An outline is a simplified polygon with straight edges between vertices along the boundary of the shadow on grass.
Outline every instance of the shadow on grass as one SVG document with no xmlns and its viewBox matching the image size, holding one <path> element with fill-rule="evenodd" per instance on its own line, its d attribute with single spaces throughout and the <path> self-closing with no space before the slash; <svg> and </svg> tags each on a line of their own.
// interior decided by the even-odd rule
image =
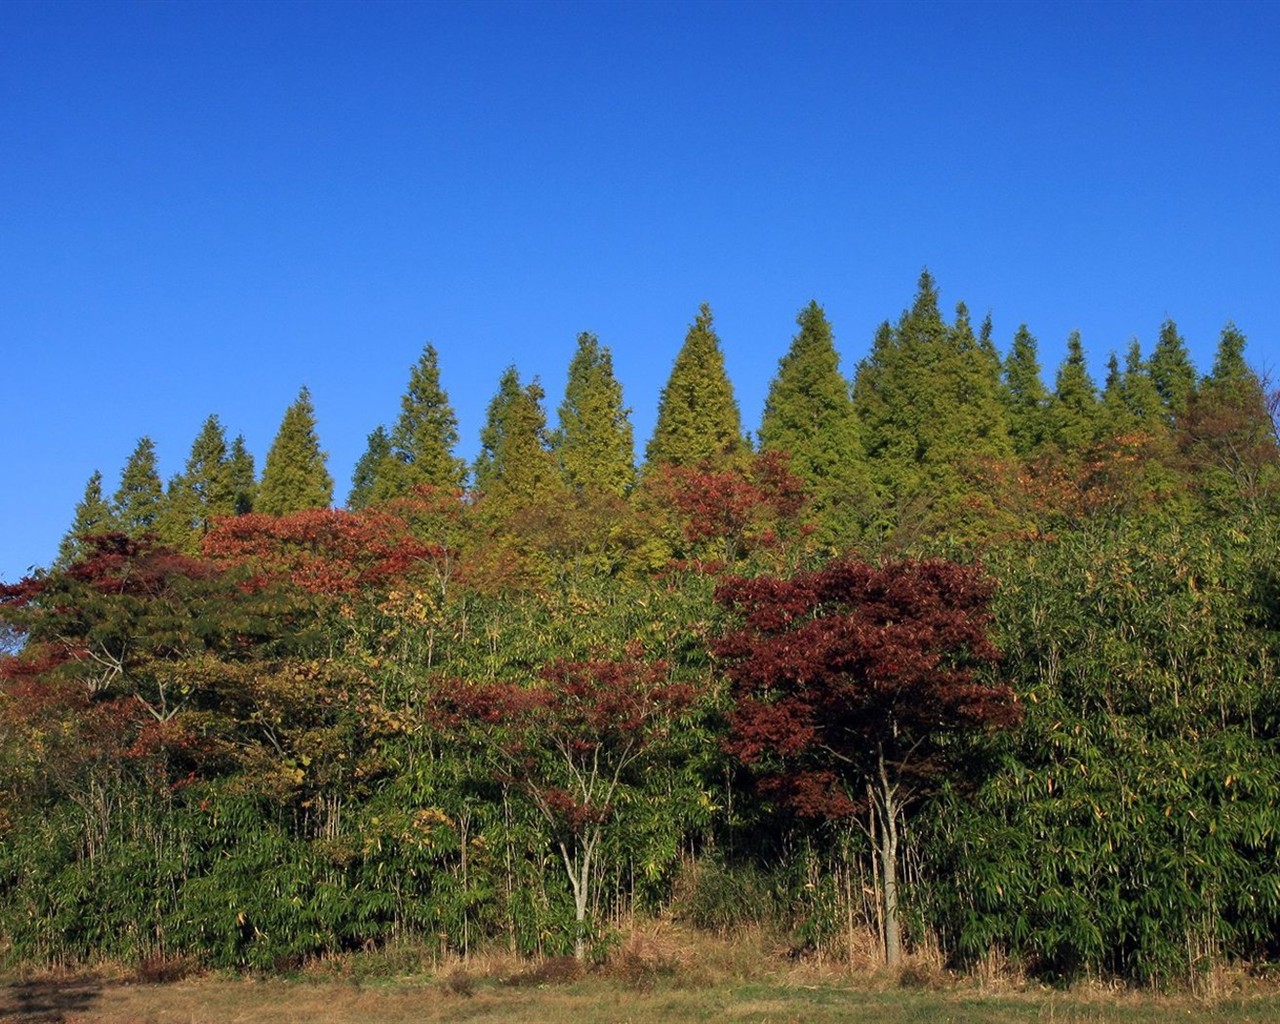
<svg viewBox="0 0 1280 1024">
<path fill-rule="evenodd" d="M 12 1021 L 16 1024 L 58 1024 L 68 1020 L 68 1015 L 80 1013 L 92 1008 L 100 998 L 103 985 L 99 979 L 88 977 L 15 981 L 0 984 L 0 1020 Z"/>
</svg>

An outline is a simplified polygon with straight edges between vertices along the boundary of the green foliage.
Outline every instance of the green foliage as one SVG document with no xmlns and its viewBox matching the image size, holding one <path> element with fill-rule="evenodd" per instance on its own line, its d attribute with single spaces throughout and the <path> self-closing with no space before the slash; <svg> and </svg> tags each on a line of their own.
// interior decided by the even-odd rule
<svg viewBox="0 0 1280 1024">
<path fill-rule="evenodd" d="M 205 422 L 193 443 L 183 473 L 174 477 L 168 485 L 163 513 L 157 520 L 156 531 L 167 544 L 179 550 L 194 553 L 216 518 L 237 514 L 237 489 L 225 435 L 225 429 L 216 415 L 211 415 Z"/>
<path fill-rule="evenodd" d="M 1061 452 L 1084 452 L 1099 438 L 1100 430 L 1098 396 L 1096 386 L 1087 369 L 1085 353 L 1079 331 L 1073 331 L 1069 336 L 1067 354 L 1057 373 L 1055 390 L 1049 413 L 1049 439 Z"/>
<path fill-rule="evenodd" d="M 1037 352 L 1037 341 L 1024 323 L 1018 329 L 1003 367 L 1003 383 L 1002 398 L 1005 404 L 1010 436 L 1015 452 L 1023 458 L 1039 451 L 1044 442 L 1048 428 L 1047 409 L 1050 396 L 1042 381 Z"/>
<path fill-rule="evenodd" d="M 254 460 L 252 454 L 248 451 L 243 435 L 237 435 L 230 447 L 228 455 L 228 467 L 234 498 L 234 515 L 244 515 L 253 511 L 258 490 Z"/>
<path fill-rule="evenodd" d="M 564 400 L 559 409 L 559 425 L 551 441 L 565 482 L 571 491 L 623 497 L 635 482 L 634 443 L 628 410 L 623 406 L 622 390 L 613 373 L 611 353 L 607 347 L 601 347 L 593 334 L 583 333 L 578 336 L 578 347 L 570 364 Z"/>
<path fill-rule="evenodd" d="M 739 410 L 726 370 L 719 340 L 713 328 L 711 308 L 704 303 L 689 330 L 660 398 L 655 431 L 646 448 L 646 469 L 665 464 L 693 467 L 706 460 L 722 460 L 746 451 L 746 443 L 742 433 Z"/>
<path fill-rule="evenodd" d="M 1273 956 L 1280 892 L 1269 876 L 1280 845 L 1277 707 L 1270 683 L 1279 655 L 1275 617 L 1263 612 L 1273 581 L 1269 566 L 1275 526 L 1256 522 L 1254 537 L 1222 528 L 1193 529 L 1149 521 L 1013 550 L 997 570 L 1003 579 L 997 612 L 1006 667 L 1025 702 L 1024 730 L 984 749 L 990 775 L 971 803 L 956 791 L 936 816 L 937 906 L 951 948 L 972 959 L 998 948 L 1053 976 L 1103 971 L 1145 982 L 1187 979 L 1230 956 Z"/>
<path fill-rule="evenodd" d="M 364 469 L 372 474 L 371 496 L 373 500 L 384 500 L 405 494 L 421 485 L 452 489 L 461 488 L 466 478 L 466 464 L 453 453 L 458 441 L 456 415 L 440 382 L 437 351 L 427 343 L 419 360 L 411 369 L 407 389 L 401 400 L 401 413 L 389 437 L 389 458 L 380 457 Z M 371 458 L 375 452 L 375 440 L 372 435 L 366 458 Z"/>
<path fill-rule="evenodd" d="M 333 481 L 325 465 L 327 456 L 320 448 L 316 430 L 315 414 L 308 389 L 303 387 L 294 403 L 287 409 L 278 433 L 268 453 L 255 504 L 257 511 L 273 515 L 281 515 L 302 510 L 331 507 L 333 499 Z"/>
<path fill-rule="evenodd" d="M 873 520 L 876 533 L 890 533 L 898 547 L 911 547 L 927 536 L 944 532 L 960 543 L 982 533 L 985 512 L 976 494 L 984 489 L 980 481 L 992 465 L 1010 456 L 1013 449 L 1000 397 L 999 364 L 974 335 L 964 305 L 958 305 L 955 325 L 947 326 L 938 309 L 937 290 L 927 270 L 921 274 L 916 300 L 895 326 L 881 325 L 870 355 L 858 366 L 852 396 L 871 462 L 878 507 Z"/>
<path fill-rule="evenodd" d="M 1178 444 L 1198 489 L 1213 514 L 1235 516 L 1243 510 L 1250 513 L 1280 509 L 1280 442 L 1276 432 L 1277 393 L 1268 393 L 1262 380 L 1243 360 L 1245 337 L 1230 323 L 1223 330 L 1212 373 L 1203 382 L 1177 421 Z"/>
<path fill-rule="evenodd" d="M 113 498 L 113 516 L 118 528 L 130 536 L 137 537 L 153 530 L 162 511 L 164 499 L 163 486 L 157 471 L 155 444 L 150 438 L 143 436 L 137 443 L 122 472 L 119 486 Z"/>
<path fill-rule="evenodd" d="M 787 354 L 780 360 L 778 372 L 769 390 L 759 436 L 761 450 L 790 453 L 790 469 L 807 483 L 812 499 L 812 514 L 819 527 L 819 541 L 830 548 L 841 548 L 857 540 L 872 490 L 862 442 L 849 393 L 849 384 L 841 374 L 829 324 L 820 305 L 813 301 L 797 315 L 798 331 Z"/>
<path fill-rule="evenodd" d="M 542 401 L 545 393 L 536 379 L 522 388 L 513 365 L 500 378 L 498 391 L 490 404 L 486 424 L 481 433 L 481 451 L 474 468 L 476 489 L 485 495 L 489 510 L 505 518 L 520 509 L 545 503 L 565 493 L 551 447 Z"/>
<path fill-rule="evenodd" d="M 1172 319 L 1168 319 L 1163 324 L 1150 361 L 1150 375 L 1167 414 L 1172 417 L 1183 414 L 1196 390 L 1196 372 L 1190 361 L 1185 342 Z"/>
<path fill-rule="evenodd" d="M 346 504 L 347 508 L 352 511 L 358 511 L 369 506 L 374 499 L 379 470 L 383 464 L 391 455 L 391 442 L 385 427 L 380 425 L 368 436 L 365 450 L 354 467 L 351 487 Z"/>
<path fill-rule="evenodd" d="M 70 564 L 79 554 L 86 538 L 107 533 L 116 528 L 115 513 L 103 494 L 103 480 L 101 472 L 95 470 L 87 482 L 82 499 L 77 503 L 72 524 L 60 544 L 56 564 L 63 566 Z"/>
</svg>

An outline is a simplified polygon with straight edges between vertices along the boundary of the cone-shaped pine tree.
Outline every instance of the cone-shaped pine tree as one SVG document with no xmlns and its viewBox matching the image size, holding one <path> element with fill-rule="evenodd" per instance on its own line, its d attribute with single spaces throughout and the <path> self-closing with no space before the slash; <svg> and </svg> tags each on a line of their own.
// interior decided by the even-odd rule
<svg viewBox="0 0 1280 1024">
<path fill-rule="evenodd" d="M 952 535 L 981 532 L 983 525 L 969 498 L 988 461 L 1006 459 L 1012 452 L 1004 408 L 1000 400 L 999 364 L 989 343 L 975 336 L 964 304 L 958 305 L 955 326 L 948 326 L 940 315 L 936 285 L 927 270 L 920 275 L 915 301 L 893 328 L 884 323 L 878 332 L 870 356 L 858 367 L 853 392 L 855 411 L 862 426 L 879 505 L 875 523 L 881 528 L 898 528 L 903 541 L 942 531 Z"/>
<path fill-rule="evenodd" d="M 1097 388 L 1087 369 L 1085 354 L 1079 330 L 1069 334 L 1067 354 L 1057 373 L 1055 391 L 1050 407 L 1049 426 L 1049 439 L 1063 452 L 1069 454 L 1082 454 L 1097 441 L 1100 425 L 1100 412 Z"/>
<path fill-rule="evenodd" d="M 372 500 L 383 500 L 401 495 L 420 485 L 454 488 L 462 487 L 466 477 L 466 463 L 453 454 L 458 441 L 457 418 L 441 385 L 436 349 L 428 343 L 417 363 L 411 369 L 407 389 L 401 400 L 401 414 L 389 437 L 391 456 L 378 462 L 371 494 Z"/>
<path fill-rule="evenodd" d="M 257 511 L 278 516 L 297 511 L 331 507 L 333 497 L 333 481 L 326 467 L 327 454 L 321 451 L 316 431 L 315 414 L 308 389 L 303 387 L 294 403 L 287 409 L 280 428 L 267 456 L 256 502 Z"/>
<path fill-rule="evenodd" d="M 1258 377 L 1244 359 L 1245 337 L 1233 323 L 1229 322 L 1222 330 L 1211 373 L 1206 380 L 1207 385 L 1217 388 L 1232 388 L 1244 386 L 1252 389 Z"/>
<path fill-rule="evenodd" d="M 646 448 L 646 468 L 666 464 L 691 467 L 705 460 L 730 457 L 746 450 L 738 407 L 725 367 L 719 340 L 714 332 L 710 307 L 704 303 L 690 328 L 660 398 L 655 431 Z"/>
<path fill-rule="evenodd" d="M 60 544 L 55 565 L 66 567 L 81 553 L 84 537 L 111 532 L 117 528 L 111 508 L 104 496 L 102 473 L 95 470 L 87 482 L 82 499 L 76 506 L 72 524 Z"/>
<path fill-rule="evenodd" d="M 365 451 L 355 465 L 352 477 L 352 485 L 347 501 L 347 509 L 354 511 L 367 507 L 374 498 L 375 489 L 383 463 L 391 456 L 391 440 L 384 426 L 379 425 L 368 437 Z"/>
<path fill-rule="evenodd" d="M 569 366 L 565 396 L 558 413 L 558 428 L 551 440 L 565 484 L 575 493 L 625 495 L 635 481 L 634 442 L 628 411 L 624 406 L 621 386 L 614 375 L 610 351 L 592 334 L 583 332 L 578 338 L 578 347 Z"/>
<path fill-rule="evenodd" d="M 512 365 L 500 377 L 499 390 L 490 404 L 486 424 L 481 433 L 481 452 L 476 461 L 474 473 L 476 487 L 484 495 L 487 507 L 500 519 L 524 508 L 554 501 L 563 488 L 548 434 L 543 404 L 544 392 L 536 378 L 527 387 L 521 387 L 516 369 Z"/>
<path fill-rule="evenodd" d="M 163 484 L 158 474 L 155 446 L 151 438 L 144 436 L 137 443 L 122 472 L 119 486 L 113 498 L 113 511 L 118 529 L 134 538 L 153 531 L 163 510 L 164 500 Z"/>
<path fill-rule="evenodd" d="M 183 473 L 172 478 L 167 489 L 164 509 L 156 524 L 158 534 L 165 543 L 177 550 L 194 553 L 216 517 L 232 515 L 236 512 L 235 489 L 224 428 L 217 415 L 209 415 L 193 444 Z"/>
<path fill-rule="evenodd" d="M 1121 377 L 1121 388 L 1125 406 L 1135 428 L 1151 433 L 1164 430 L 1162 401 L 1152 375 L 1149 362 L 1143 359 L 1139 342 L 1135 337 L 1126 352 L 1125 364 Z"/>
<path fill-rule="evenodd" d="M 1047 411 L 1050 395 L 1042 380 L 1037 351 L 1037 340 L 1023 323 L 1018 329 L 1003 367 L 1002 399 L 1005 405 L 1010 436 L 1017 454 L 1023 457 L 1036 453 L 1044 441 L 1048 429 Z"/>
<path fill-rule="evenodd" d="M 1166 411 L 1172 418 L 1185 411 L 1196 390 L 1196 371 L 1190 360 L 1185 342 L 1172 319 L 1167 319 L 1161 328 L 1158 340 L 1151 357 L 1149 367 L 1150 375 Z"/>
<path fill-rule="evenodd" d="M 798 331 L 780 365 L 768 393 L 759 436 L 761 450 L 791 453 L 791 469 L 808 484 L 813 500 L 813 512 L 819 528 L 819 540 L 831 546 L 845 546 L 857 537 L 860 519 L 864 515 L 871 492 L 870 477 L 846 378 L 841 373 L 830 326 L 821 307 L 813 300 L 797 316 Z"/>
<path fill-rule="evenodd" d="M 1277 436 L 1273 400 L 1261 378 L 1244 360 L 1246 338 L 1231 322 L 1222 331 L 1212 370 L 1189 401 L 1186 411 L 1179 417 L 1179 445 L 1189 467 L 1198 476 L 1200 488 L 1216 512 L 1234 514 L 1241 506 L 1254 512 L 1266 507 L 1273 516 L 1280 507 L 1280 440 Z"/>
<path fill-rule="evenodd" d="M 234 512 L 239 516 L 253 511 L 258 487 L 253 456 L 248 450 L 243 435 L 237 435 L 231 445 L 228 456 L 228 469 L 234 496 Z"/>
</svg>

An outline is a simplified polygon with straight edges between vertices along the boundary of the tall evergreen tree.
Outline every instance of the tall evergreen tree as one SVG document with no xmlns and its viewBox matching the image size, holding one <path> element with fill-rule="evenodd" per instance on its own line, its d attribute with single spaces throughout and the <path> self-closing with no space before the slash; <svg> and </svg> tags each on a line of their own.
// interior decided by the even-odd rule
<svg viewBox="0 0 1280 1024">
<path fill-rule="evenodd" d="M 692 466 L 705 460 L 724 458 L 745 451 L 747 446 L 742 433 L 739 409 L 727 374 L 719 341 L 713 327 L 711 308 L 704 303 L 690 328 L 660 397 L 655 431 L 646 448 L 646 467 L 661 465 Z"/>
<path fill-rule="evenodd" d="M 457 418 L 441 385 L 437 351 L 427 343 L 419 360 L 411 369 L 407 389 L 401 400 L 401 414 L 390 435 L 390 458 L 379 461 L 372 493 L 373 500 L 382 500 L 404 494 L 420 484 L 457 489 L 465 483 L 467 465 L 453 453 L 458 441 Z"/>
<path fill-rule="evenodd" d="M 252 454 L 248 450 L 243 435 L 237 435 L 230 447 L 228 455 L 228 468 L 233 492 L 234 514 L 242 515 L 253 511 L 258 487 L 255 464 Z"/>
<path fill-rule="evenodd" d="M 1233 514 L 1242 506 L 1254 512 L 1266 508 L 1273 514 L 1280 510 L 1280 445 L 1275 417 L 1277 397 L 1269 394 L 1263 381 L 1244 360 L 1245 336 L 1230 322 L 1222 331 L 1212 370 L 1189 401 L 1185 413 L 1179 417 L 1179 443 L 1189 467 L 1198 476 L 1201 489 L 1217 513 Z"/>
<path fill-rule="evenodd" d="M 869 357 L 858 367 L 853 392 L 855 410 L 862 425 L 881 507 L 880 525 L 900 529 L 901 539 L 941 531 L 951 535 L 981 527 L 966 509 L 987 461 L 1006 459 L 1012 452 L 1004 410 L 999 399 L 999 367 L 973 332 L 965 306 L 958 304 L 956 322 L 949 328 L 939 311 L 937 289 L 927 270 L 920 277 L 915 301 L 893 328 L 882 324 Z"/>
<path fill-rule="evenodd" d="M 304 386 L 300 391 L 297 400 L 287 409 L 280 428 L 267 456 L 256 502 L 257 510 L 266 514 L 280 515 L 303 510 L 331 507 L 333 498 L 333 481 L 326 467 L 327 454 L 321 451 L 316 431 L 315 413 L 308 389 Z"/>
<path fill-rule="evenodd" d="M 1143 359 L 1139 342 L 1135 337 L 1126 352 L 1125 363 L 1121 378 L 1121 386 L 1125 404 L 1134 426 L 1149 433 L 1162 428 L 1163 407 L 1161 398 L 1152 375 L 1150 363 Z"/>
<path fill-rule="evenodd" d="M 621 385 L 614 376 L 610 351 L 592 334 L 583 332 L 578 338 L 578 347 L 570 363 L 564 400 L 559 408 L 557 429 L 553 437 L 553 445 L 565 483 L 572 491 L 623 496 L 635 482 L 634 441 L 628 410 L 624 407 Z"/>
<path fill-rule="evenodd" d="M 1185 342 L 1172 319 L 1167 319 L 1161 327 L 1159 338 L 1150 359 L 1150 375 L 1167 412 L 1175 417 L 1185 411 L 1196 389 L 1196 373 L 1189 356 Z"/>
<path fill-rule="evenodd" d="M 475 488 L 482 492 L 487 491 L 500 471 L 499 454 L 504 438 L 511 428 L 514 407 L 521 399 L 522 389 L 516 367 L 512 365 L 506 368 L 499 379 L 498 388 L 487 409 L 486 421 L 480 432 L 480 449 L 472 468 L 472 478 Z"/>
<path fill-rule="evenodd" d="M 55 564 L 64 567 L 72 562 L 81 552 L 84 538 L 110 532 L 117 528 L 112 510 L 103 493 L 103 478 L 100 471 L 95 470 L 87 482 L 82 499 L 76 506 L 71 526 L 61 542 Z"/>
<path fill-rule="evenodd" d="M 871 494 L 871 482 L 847 381 L 841 373 L 831 329 L 822 307 L 812 300 L 796 317 L 799 330 L 782 359 L 768 394 L 759 436 L 761 450 L 791 453 L 791 469 L 809 485 L 821 539 L 831 545 L 847 544 L 856 537 Z"/>
<path fill-rule="evenodd" d="M 171 479 L 167 489 L 163 512 L 157 521 L 157 532 L 165 543 L 181 551 L 192 552 L 198 550 L 201 538 L 207 533 L 215 518 L 236 514 L 236 492 L 224 427 L 215 413 L 207 418 L 193 444 L 183 472 Z"/>
<path fill-rule="evenodd" d="M 1048 429 L 1047 416 L 1049 393 L 1043 382 L 1037 351 L 1037 342 L 1026 324 L 1021 324 L 1015 334 L 1011 348 L 1003 366 L 1003 396 L 1010 435 L 1015 451 L 1019 456 L 1026 457 L 1039 450 L 1043 443 Z"/>
<path fill-rule="evenodd" d="M 1088 371 L 1084 349 L 1079 331 L 1074 331 L 1069 335 L 1067 354 L 1057 373 L 1054 396 L 1050 408 L 1050 438 L 1059 449 L 1068 454 L 1081 454 L 1097 441 L 1099 423 L 1098 395 L 1096 386 Z"/>
<path fill-rule="evenodd" d="M 151 438 L 146 436 L 139 439 L 122 472 L 119 486 L 113 498 L 113 514 L 119 530 L 135 538 L 153 530 L 162 511 L 164 502 L 163 484 L 158 474 L 155 446 Z"/>
<path fill-rule="evenodd" d="M 475 486 L 485 495 L 487 504 L 500 518 L 528 506 L 543 503 L 562 490 L 560 475 L 550 444 L 543 404 L 544 392 L 536 378 L 527 386 L 520 386 L 517 371 L 513 365 L 505 371 L 500 379 L 498 392 L 490 403 L 486 424 L 481 433 L 481 451 L 475 466 Z"/>
<path fill-rule="evenodd" d="M 347 509 L 354 511 L 367 507 L 374 498 L 378 476 L 384 461 L 391 457 L 391 440 L 384 426 L 379 425 L 368 437 L 365 451 L 355 465 L 352 477 L 352 485 L 347 501 Z"/>
<path fill-rule="evenodd" d="M 1134 426 L 1134 420 L 1125 400 L 1125 391 L 1123 378 L 1118 357 L 1113 351 L 1108 357 L 1107 372 L 1100 400 L 1098 423 L 1099 437 L 1111 438 L 1128 433 Z"/>
<path fill-rule="evenodd" d="M 1258 377 L 1247 363 L 1243 355 L 1246 344 L 1245 337 L 1232 322 L 1228 322 L 1221 333 L 1211 373 L 1205 382 L 1207 386 L 1218 388 L 1235 388 L 1244 387 L 1251 388 Z"/>
</svg>

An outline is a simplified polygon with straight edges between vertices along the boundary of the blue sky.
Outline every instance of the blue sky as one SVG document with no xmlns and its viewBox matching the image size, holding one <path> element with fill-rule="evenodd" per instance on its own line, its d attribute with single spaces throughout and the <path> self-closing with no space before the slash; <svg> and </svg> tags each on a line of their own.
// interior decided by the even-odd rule
<svg viewBox="0 0 1280 1024">
<path fill-rule="evenodd" d="M 409 369 L 428 340 L 436 345 L 468 459 L 503 367 L 542 378 L 553 418 L 578 331 L 592 330 L 611 348 L 642 447 L 670 366 L 700 302 L 711 302 L 746 425 L 753 429 L 799 308 L 814 297 L 827 308 L 848 373 L 866 353 L 876 325 L 909 305 L 921 267 L 932 270 L 948 307 L 963 298 L 978 317 L 990 310 L 1002 349 L 1025 320 L 1051 379 L 1071 329 L 1080 328 L 1095 371 L 1136 335 L 1148 350 L 1165 316 L 1177 319 L 1203 372 L 1225 320 L 1238 322 L 1256 367 L 1275 370 L 1280 354 L 1280 5 L 1272 3 L 625 3 L 8 3 L 0 4 L 0 310 L 7 440 L 0 448 L 0 579 L 50 561 L 91 472 L 101 469 L 110 492 L 138 436 L 155 439 L 164 477 L 179 472 L 202 421 L 212 411 L 263 460 L 287 405 L 308 385 L 341 501 L 368 432 L 395 419 Z"/>
</svg>

